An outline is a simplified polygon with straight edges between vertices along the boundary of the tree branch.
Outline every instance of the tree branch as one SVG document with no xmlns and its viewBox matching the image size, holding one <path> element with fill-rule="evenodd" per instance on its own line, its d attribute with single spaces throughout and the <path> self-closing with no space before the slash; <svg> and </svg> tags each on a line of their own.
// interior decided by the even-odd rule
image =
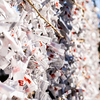
<svg viewBox="0 0 100 100">
<path fill-rule="evenodd" d="M 86 10 L 81 6 L 75 2 L 76 7 L 77 6 L 84 11 Z"/>
<path fill-rule="evenodd" d="M 56 28 L 43 17 L 35 7 L 30 0 L 27 0 L 27 1 L 38 14 L 41 18 L 47 22 L 55 31 L 56 32 L 57 32 L 59 36 L 63 38 L 64 36 L 61 35 Z"/>
</svg>

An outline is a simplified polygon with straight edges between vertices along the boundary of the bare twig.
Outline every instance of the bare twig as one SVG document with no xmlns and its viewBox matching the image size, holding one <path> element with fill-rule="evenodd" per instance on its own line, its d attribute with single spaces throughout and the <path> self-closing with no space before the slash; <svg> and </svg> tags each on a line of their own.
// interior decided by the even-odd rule
<svg viewBox="0 0 100 100">
<path fill-rule="evenodd" d="M 27 0 L 27 1 L 33 8 L 43 20 L 44 20 L 56 31 L 59 35 L 59 36 L 63 38 L 64 36 L 61 35 L 56 28 L 43 17 L 35 7 L 30 0 Z"/>
<path fill-rule="evenodd" d="M 91 28 L 93 32 L 93 28 L 91 24 L 90 24 L 86 18 L 85 19 L 86 21 Z"/>
<path fill-rule="evenodd" d="M 75 40 L 78 41 L 80 43 L 82 43 L 86 41 L 83 39 L 78 39 L 80 40 Z M 73 39 L 72 42 L 75 42 Z"/>
<path fill-rule="evenodd" d="M 82 81 L 79 81 L 76 87 L 79 87 Z"/>
<path fill-rule="evenodd" d="M 79 8 L 83 10 L 84 13 L 85 11 L 85 9 L 81 6 L 75 2 L 75 5 L 79 7 Z M 92 29 L 93 32 L 93 27 L 92 26 L 88 21 L 86 18 L 85 19 L 88 24 Z"/>
<path fill-rule="evenodd" d="M 77 6 L 84 11 L 86 10 L 81 6 L 75 2 L 76 7 Z"/>
</svg>

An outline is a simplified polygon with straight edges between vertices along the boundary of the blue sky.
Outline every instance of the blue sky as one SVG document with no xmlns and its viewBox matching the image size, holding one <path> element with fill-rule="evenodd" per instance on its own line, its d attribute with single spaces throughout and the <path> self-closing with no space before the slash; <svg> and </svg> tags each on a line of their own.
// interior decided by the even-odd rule
<svg viewBox="0 0 100 100">
<path fill-rule="evenodd" d="M 96 2 L 96 4 L 99 9 L 99 13 L 97 14 L 100 19 L 100 0 L 95 0 Z M 99 26 L 100 28 L 100 23 Z"/>
<path fill-rule="evenodd" d="M 96 0 L 97 7 L 100 9 L 100 0 Z"/>
<path fill-rule="evenodd" d="M 99 9 L 99 13 L 100 11 L 100 0 L 96 0 L 96 4 Z M 97 14 L 99 18 L 100 18 L 100 14 Z M 100 27 L 100 21 L 99 23 L 99 29 Z"/>
</svg>

